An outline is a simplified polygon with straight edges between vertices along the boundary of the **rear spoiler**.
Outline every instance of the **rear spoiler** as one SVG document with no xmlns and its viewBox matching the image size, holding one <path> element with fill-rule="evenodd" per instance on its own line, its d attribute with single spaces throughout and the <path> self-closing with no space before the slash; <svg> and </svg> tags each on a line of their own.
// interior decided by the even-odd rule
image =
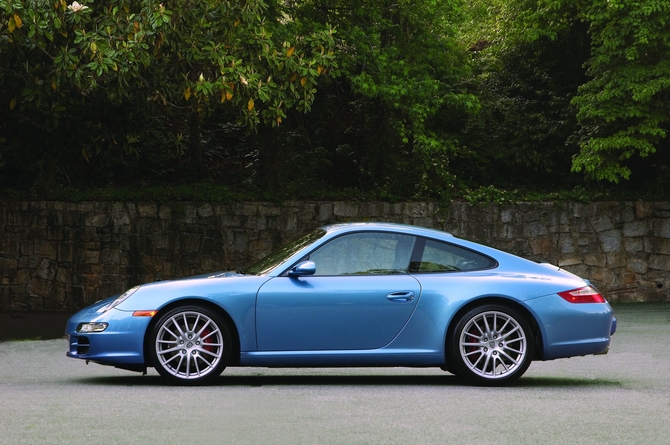
<svg viewBox="0 0 670 445">
<path fill-rule="evenodd" d="M 537 263 L 540 265 L 547 268 L 555 271 L 559 271 L 563 273 L 572 277 L 575 277 L 583 280 L 588 284 L 586 285 L 591 285 L 591 282 L 588 280 L 578 276 L 560 267 L 550 263 Z"/>
</svg>

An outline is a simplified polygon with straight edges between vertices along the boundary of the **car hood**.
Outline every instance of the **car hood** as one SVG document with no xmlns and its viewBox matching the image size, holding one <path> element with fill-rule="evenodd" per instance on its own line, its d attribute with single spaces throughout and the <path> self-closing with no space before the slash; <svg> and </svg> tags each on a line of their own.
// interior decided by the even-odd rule
<svg viewBox="0 0 670 445">
<path fill-rule="evenodd" d="M 244 295 L 255 295 L 259 287 L 272 277 L 265 276 L 245 275 L 234 272 L 218 272 L 179 279 L 154 282 L 141 285 L 133 295 L 119 305 L 115 309 L 126 311 L 147 310 L 158 310 L 167 304 L 177 300 L 194 298 L 213 302 L 220 304 L 227 298 Z"/>
</svg>

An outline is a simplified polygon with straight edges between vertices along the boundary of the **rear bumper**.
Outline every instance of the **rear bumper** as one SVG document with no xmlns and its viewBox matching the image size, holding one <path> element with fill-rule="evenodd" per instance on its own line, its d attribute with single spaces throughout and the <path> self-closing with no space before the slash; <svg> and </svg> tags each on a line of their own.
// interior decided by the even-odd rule
<svg viewBox="0 0 670 445">
<path fill-rule="evenodd" d="M 546 360 L 605 353 L 610 348 L 611 336 L 616 331 L 617 325 L 611 306 L 607 303 L 569 303 L 556 294 L 527 301 L 528 308 L 543 322 L 538 323 L 541 332 L 543 348 L 542 359 Z"/>
</svg>

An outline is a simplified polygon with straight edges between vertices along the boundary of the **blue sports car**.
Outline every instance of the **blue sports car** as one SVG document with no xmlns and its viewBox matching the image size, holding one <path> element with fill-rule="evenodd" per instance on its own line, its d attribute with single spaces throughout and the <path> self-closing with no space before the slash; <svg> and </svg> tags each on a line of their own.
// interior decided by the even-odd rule
<svg viewBox="0 0 670 445">
<path fill-rule="evenodd" d="M 337 367 L 374 366 L 440 367 L 476 385 L 505 385 L 521 377 L 533 361 L 606 353 L 617 324 L 611 308 L 602 295 L 587 281 L 550 264 L 538 264 L 501 251 L 461 239 L 444 232 L 419 227 L 382 223 L 352 223 L 326 226 L 310 232 L 245 269 L 140 285 L 81 310 L 68 321 L 69 357 L 141 372 L 152 366 L 170 383 L 196 385 L 211 382 L 228 366 L 285 367 Z"/>
</svg>

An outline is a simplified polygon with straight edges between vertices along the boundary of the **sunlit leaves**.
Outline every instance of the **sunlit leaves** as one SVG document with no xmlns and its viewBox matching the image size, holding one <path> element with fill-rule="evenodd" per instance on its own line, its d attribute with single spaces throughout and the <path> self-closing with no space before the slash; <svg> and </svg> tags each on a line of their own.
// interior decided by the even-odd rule
<svg viewBox="0 0 670 445">
<path fill-rule="evenodd" d="M 317 77 L 335 66 L 333 29 L 326 25 L 298 34 L 287 34 L 292 18 L 259 0 L 220 2 L 194 2 L 179 0 L 159 3 L 153 0 L 109 0 L 73 2 L 58 0 L 43 2 L 32 0 L 0 0 L 0 16 L 5 17 L 5 26 L 0 25 L 0 63 L 12 66 L 0 80 L 0 87 L 22 97 L 22 116 L 50 116 L 43 121 L 46 131 L 53 131 L 62 120 L 85 121 L 78 131 L 88 131 L 85 153 L 90 157 L 109 147 L 115 150 L 121 139 L 103 134 L 107 129 L 89 115 L 79 116 L 82 102 L 104 109 L 106 103 L 115 106 L 131 106 L 135 115 L 148 119 L 158 115 L 207 116 L 221 106 L 235 108 L 243 124 L 254 125 L 262 121 L 276 125 L 281 123 L 287 109 L 309 110 L 315 97 Z M 300 90 L 290 78 L 297 74 L 302 81 Z M 132 136 L 123 140 L 132 144 L 138 139 Z M 39 73 L 40 82 L 34 82 L 34 73 Z"/>
<path fill-rule="evenodd" d="M 15 29 L 20 28 L 23 26 L 22 20 L 18 14 L 15 14 L 9 18 L 8 23 L 8 28 L 9 32 L 14 32 Z"/>
</svg>

